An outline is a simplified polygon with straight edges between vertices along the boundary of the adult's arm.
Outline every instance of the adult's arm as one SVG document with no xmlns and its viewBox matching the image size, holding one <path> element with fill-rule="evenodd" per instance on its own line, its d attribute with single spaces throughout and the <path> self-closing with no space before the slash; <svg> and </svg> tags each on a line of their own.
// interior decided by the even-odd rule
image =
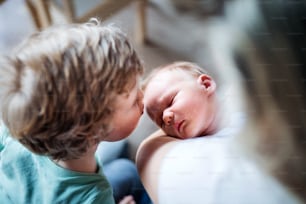
<svg viewBox="0 0 306 204">
<path fill-rule="evenodd" d="M 205 201 L 211 200 L 210 196 L 214 194 L 216 180 L 219 178 L 219 174 L 215 174 L 213 173 L 219 170 L 223 170 L 223 139 L 215 139 L 212 137 L 202 137 L 184 140 L 168 136 L 163 131 L 158 130 L 143 141 L 138 150 L 136 158 L 136 162 L 142 182 L 143 182 L 144 186 L 154 203 L 190 203 L 188 204 L 198 203 L 203 200 L 203 193 L 207 195 Z"/>
<path fill-rule="evenodd" d="M 137 151 L 136 158 L 136 162 L 139 173 L 144 186 L 153 202 L 154 203 L 158 203 L 157 192 L 161 164 L 163 160 L 168 151 L 177 143 L 178 139 L 171 137 L 167 136 L 162 130 L 158 130 L 145 139 L 140 145 Z"/>
<path fill-rule="evenodd" d="M 155 132 L 142 142 L 137 152 L 136 161 L 142 181 L 153 202 L 157 204 L 170 203 L 186 203 L 190 204 L 205 203 L 233 203 L 237 204 L 244 203 L 254 204 L 265 203 L 299 203 L 277 180 L 267 174 L 253 162 L 247 158 L 240 151 L 236 151 L 236 146 L 230 138 L 222 136 L 226 133 L 230 135 L 232 134 L 229 129 L 227 132 L 220 132 L 219 135 L 182 140 L 167 136 L 161 131 Z"/>
<path fill-rule="evenodd" d="M 153 203 L 198 203 L 203 200 L 203 194 L 207 195 L 204 201 L 209 201 L 214 193 L 216 180 L 219 178 L 219 175 L 213 173 L 219 170 L 223 170 L 223 139 L 215 139 L 212 137 L 202 137 L 184 140 L 175 138 L 166 135 L 160 129 L 143 141 L 138 150 L 136 158 L 137 165 L 141 179 L 149 195 L 153 201 Z"/>
</svg>

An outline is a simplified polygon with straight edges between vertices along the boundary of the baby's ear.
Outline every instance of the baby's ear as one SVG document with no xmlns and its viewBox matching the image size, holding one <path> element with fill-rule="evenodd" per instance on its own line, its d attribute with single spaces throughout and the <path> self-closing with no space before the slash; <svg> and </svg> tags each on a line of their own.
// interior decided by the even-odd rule
<svg viewBox="0 0 306 204">
<path fill-rule="evenodd" d="M 203 74 L 198 77 L 197 82 L 201 85 L 202 85 L 206 92 L 207 90 L 208 94 L 213 94 L 215 92 L 216 88 L 216 84 L 214 80 L 208 75 L 204 74 Z"/>
</svg>

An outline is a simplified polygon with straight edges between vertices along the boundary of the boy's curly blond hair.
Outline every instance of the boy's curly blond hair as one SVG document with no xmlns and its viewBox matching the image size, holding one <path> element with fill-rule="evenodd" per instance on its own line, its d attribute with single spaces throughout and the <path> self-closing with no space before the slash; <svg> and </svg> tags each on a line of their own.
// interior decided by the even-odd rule
<svg viewBox="0 0 306 204">
<path fill-rule="evenodd" d="M 0 58 L 0 83 L 1 117 L 13 136 L 34 153 L 50 156 L 54 160 L 65 160 L 78 158 L 86 152 L 89 146 L 102 140 L 106 137 L 109 130 L 109 124 L 113 111 L 112 106 L 117 95 L 129 90 L 135 85 L 137 76 L 143 73 L 143 67 L 135 51 L 132 47 L 124 33 L 118 28 L 110 25 L 102 27 L 97 19 L 91 19 L 88 23 L 67 25 L 55 27 L 34 34 L 24 42 L 12 56 Z"/>
</svg>

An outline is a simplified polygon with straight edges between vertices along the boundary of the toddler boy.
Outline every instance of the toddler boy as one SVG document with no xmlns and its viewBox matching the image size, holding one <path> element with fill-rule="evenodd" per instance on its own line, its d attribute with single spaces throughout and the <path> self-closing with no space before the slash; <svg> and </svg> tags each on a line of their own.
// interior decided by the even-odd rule
<svg viewBox="0 0 306 204">
<path fill-rule="evenodd" d="M 54 27 L 34 34 L 24 42 L 20 46 L 12 55 L 0 57 L 0 98 L 1 118 L 4 124 L 1 128 L 0 185 L 0 199 L 2 203 L 114 203 L 111 188 L 103 173 L 102 167 L 96 163 L 95 152 L 100 141 L 116 141 L 127 137 L 135 127 L 143 111 L 142 94 L 138 86 L 138 79 L 143 71 L 143 67 L 136 53 L 124 33 L 114 26 L 101 26 L 95 18 L 84 24 L 77 24 Z"/>
</svg>

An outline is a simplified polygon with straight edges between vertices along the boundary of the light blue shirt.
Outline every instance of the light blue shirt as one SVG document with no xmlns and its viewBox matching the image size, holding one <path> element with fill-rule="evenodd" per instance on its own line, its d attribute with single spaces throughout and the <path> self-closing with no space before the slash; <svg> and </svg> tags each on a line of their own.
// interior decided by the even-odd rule
<svg viewBox="0 0 306 204">
<path fill-rule="evenodd" d="M 47 157 L 37 155 L 32 153 L 17 141 L 10 137 L 7 129 L 1 126 L 0 131 L 0 176 L 1 180 L 0 185 L 0 199 L 1 203 L 10 204 L 8 203 L 25 204 L 38 203 L 43 204 L 66 203 L 86 203 L 91 204 L 95 203 L 112 204 L 114 203 L 112 189 L 102 171 L 102 167 L 100 167 L 100 172 L 93 174 L 76 172 L 65 169 L 57 165 Z"/>
</svg>

